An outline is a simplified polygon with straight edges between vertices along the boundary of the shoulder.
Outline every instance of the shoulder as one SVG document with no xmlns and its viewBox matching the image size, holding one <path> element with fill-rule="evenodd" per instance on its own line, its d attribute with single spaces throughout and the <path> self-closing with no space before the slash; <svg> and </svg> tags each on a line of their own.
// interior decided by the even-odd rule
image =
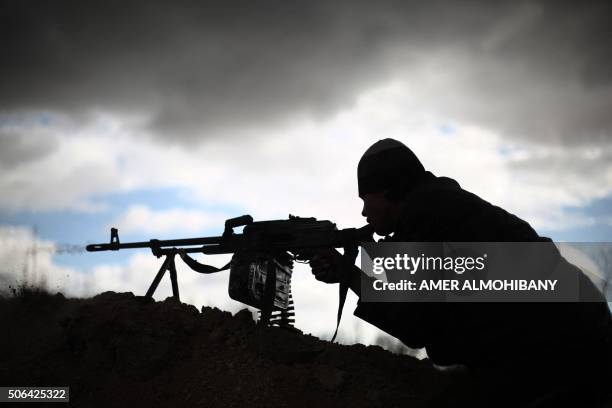
<svg viewBox="0 0 612 408">
<path fill-rule="evenodd" d="M 430 241 L 528 241 L 537 239 L 538 235 L 528 223 L 518 217 L 470 192 L 463 189 L 455 180 L 444 177 L 435 177 L 412 192 L 407 198 L 397 226 L 398 239 L 409 241 L 421 240 Z"/>
</svg>

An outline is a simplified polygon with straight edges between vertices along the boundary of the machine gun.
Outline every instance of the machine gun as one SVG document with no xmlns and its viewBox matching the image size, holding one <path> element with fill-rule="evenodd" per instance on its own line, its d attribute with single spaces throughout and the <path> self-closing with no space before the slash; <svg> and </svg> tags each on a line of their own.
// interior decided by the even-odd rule
<svg viewBox="0 0 612 408">
<path fill-rule="evenodd" d="M 286 326 L 293 324 L 293 305 L 291 293 L 291 278 L 293 267 L 293 261 L 308 262 L 318 248 L 343 248 L 346 267 L 354 265 L 360 243 L 372 241 L 373 230 L 367 225 L 359 229 L 353 228 L 338 230 L 335 224 L 329 221 L 306 218 L 289 215 L 289 219 L 254 222 L 250 214 L 239 217 L 226 220 L 224 232 L 221 236 L 169 240 L 152 240 L 140 242 L 120 243 L 117 228 L 111 228 L 110 243 L 89 245 L 85 248 L 91 252 L 137 248 L 149 248 L 157 258 L 165 256 L 165 260 L 150 286 L 145 296 L 151 298 L 165 273 L 169 272 L 174 297 L 179 300 L 179 293 L 174 256 L 178 253 L 188 265 L 198 273 L 214 273 L 230 268 L 229 293 L 231 298 L 261 310 L 259 323 Z M 188 256 L 187 253 L 219 254 L 234 253 L 230 263 L 221 268 L 199 263 Z M 340 282 L 340 302 L 338 316 L 339 323 L 349 282 Z M 242 233 L 235 233 L 234 228 L 245 226 Z"/>
</svg>

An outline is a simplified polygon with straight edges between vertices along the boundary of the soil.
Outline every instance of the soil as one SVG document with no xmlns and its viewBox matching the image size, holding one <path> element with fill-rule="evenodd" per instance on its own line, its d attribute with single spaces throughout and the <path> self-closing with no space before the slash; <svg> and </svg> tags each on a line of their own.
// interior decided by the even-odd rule
<svg viewBox="0 0 612 408">
<path fill-rule="evenodd" d="M 347 346 L 330 343 L 292 329 L 261 327 L 254 323 L 251 312 L 245 309 L 234 315 L 217 309 L 204 307 L 199 311 L 193 306 L 176 302 L 171 297 L 160 303 L 127 293 L 106 292 L 89 299 L 68 299 L 60 294 L 52 295 L 40 292 L 25 292 L 20 295 L 0 298 L 0 323 L 5 330 L 0 342 L 0 386 L 70 386 L 70 407 L 122 407 L 318 407 L 423 407 L 448 390 L 452 375 L 436 370 L 428 360 L 421 361 L 406 355 L 395 355 L 377 346 L 352 345 Z"/>
</svg>

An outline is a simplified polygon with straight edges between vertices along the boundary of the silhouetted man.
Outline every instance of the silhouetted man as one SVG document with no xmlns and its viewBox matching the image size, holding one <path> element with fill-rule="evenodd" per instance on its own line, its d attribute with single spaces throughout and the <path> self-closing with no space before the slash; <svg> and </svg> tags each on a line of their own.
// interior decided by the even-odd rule
<svg viewBox="0 0 612 408">
<path fill-rule="evenodd" d="M 560 406 L 568 403 L 583 406 L 596 405 L 603 400 L 609 384 L 611 317 L 602 296 L 599 302 L 581 303 L 471 303 L 365 302 L 360 299 L 354 314 L 395 337 L 411 348 L 426 348 L 429 357 L 435 364 L 447 366 L 459 364 L 467 367 L 477 387 L 464 391 L 464 400 L 454 402 L 486 406 Z M 408 147 L 393 139 L 385 139 L 373 144 L 365 153 L 357 166 L 359 195 L 363 202 L 362 214 L 380 236 L 389 236 L 384 241 L 407 242 L 538 242 L 551 240 L 539 236 L 527 222 L 465 190 L 454 179 L 438 177 L 425 170 L 420 161 Z M 346 280 L 353 291 L 360 297 L 361 279 L 369 279 L 357 268 L 343 272 L 339 253 L 333 251 L 319 253 L 310 263 L 317 280 L 330 283 Z"/>
</svg>

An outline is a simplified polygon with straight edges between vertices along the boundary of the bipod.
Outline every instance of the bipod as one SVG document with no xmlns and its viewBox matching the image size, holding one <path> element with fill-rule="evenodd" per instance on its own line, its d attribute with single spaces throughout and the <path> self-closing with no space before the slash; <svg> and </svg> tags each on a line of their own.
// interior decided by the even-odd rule
<svg viewBox="0 0 612 408">
<path fill-rule="evenodd" d="M 166 271 L 168 271 L 170 275 L 173 296 L 176 300 L 180 301 L 176 269 L 175 262 L 174 257 L 175 259 L 176 252 L 166 253 L 166 258 L 146 293 L 145 298 L 152 298 L 153 295 Z"/>
</svg>

